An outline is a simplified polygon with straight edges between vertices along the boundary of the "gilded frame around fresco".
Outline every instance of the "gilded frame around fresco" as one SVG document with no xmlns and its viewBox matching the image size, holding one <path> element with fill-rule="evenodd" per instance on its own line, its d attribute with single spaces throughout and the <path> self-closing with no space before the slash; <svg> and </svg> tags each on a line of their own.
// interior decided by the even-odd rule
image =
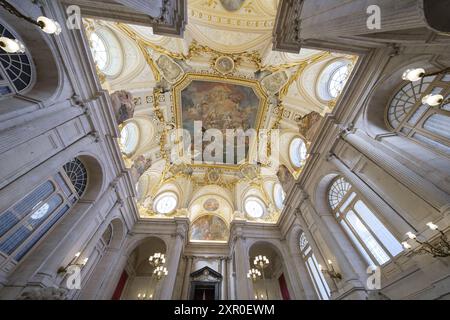
<svg viewBox="0 0 450 320">
<path fill-rule="evenodd" d="M 214 82 L 225 83 L 249 87 L 252 88 L 259 100 L 258 112 L 255 121 L 255 126 L 254 128 L 258 133 L 266 120 L 269 109 L 269 103 L 267 94 L 266 94 L 258 81 L 232 76 L 227 76 L 210 74 L 196 73 L 189 72 L 184 74 L 182 78 L 172 87 L 172 95 L 174 99 L 174 116 L 177 128 L 182 128 L 181 106 L 181 92 L 190 85 L 192 81 L 196 80 Z M 203 164 L 191 164 L 192 167 L 220 167 L 226 169 L 232 169 L 239 170 L 243 164 L 227 164 L 223 163 L 217 164 L 205 163 Z M 249 155 L 255 151 L 255 145 L 252 145 L 246 157 L 246 161 L 248 163 Z"/>
</svg>

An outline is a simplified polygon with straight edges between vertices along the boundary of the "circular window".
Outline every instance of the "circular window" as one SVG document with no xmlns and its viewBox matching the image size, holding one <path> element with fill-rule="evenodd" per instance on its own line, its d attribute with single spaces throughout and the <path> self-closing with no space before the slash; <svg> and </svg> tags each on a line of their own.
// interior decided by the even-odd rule
<svg viewBox="0 0 450 320">
<path fill-rule="evenodd" d="M 139 134 L 139 130 L 138 126 L 134 123 L 132 122 L 128 122 L 122 129 L 120 133 L 120 144 L 122 151 L 126 154 L 130 154 L 134 152 L 137 146 L 138 142 Z"/>
<path fill-rule="evenodd" d="M 318 96 L 321 100 L 328 101 L 335 99 L 340 95 L 348 79 L 350 71 L 350 62 L 341 60 L 332 63 L 325 67 L 320 76 L 318 80 L 317 87 L 317 92 Z"/>
<path fill-rule="evenodd" d="M 348 65 L 343 65 L 337 69 L 333 72 L 328 83 L 328 90 L 331 97 L 336 98 L 339 96 L 343 89 L 345 85 L 348 78 L 348 72 L 349 70 Z"/>
<path fill-rule="evenodd" d="M 91 49 L 94 60 L 101 71 L 105 71 L 108 61 L 108 56 L 105 42 L 104 41 L 97 33 L 92 33 L 89 38 L 91 46 Z"/>
<path fill-rule="evenodd" d="M 160 195 L 155 199 L 154 208 L 157 213 L 162 214 L 167 214 L 171 213 L 176 209 L 178 201 L 178 198 L 176 194 L 172 192 L 167 192 Z"/>
<path fill-rule="evenodd" d="M 307 151 L 306 146 L 304 142 L 301 138 L 297 137 L 292 140 L 292 141 L 289 148 L 289 156 L 292 163 L 295 167 L 300 168 L 304 163 L 306 159 Z"/>
<path fill-rule="evenodd" d="M 274 201 L 277 208 L 281 210 L 284 207 L 285 193 L 280 183 L 276 183 L 274 187 L 273 194 Z"/>
<path fill-rule="evenodd" d="M 263 216 L 265 210 L 262 201 L 255 197 L 250 197 L 246 199 L 244 207 L 246 213 L 249 217 L 254 218 L 259 218 Z"/>
</svg>

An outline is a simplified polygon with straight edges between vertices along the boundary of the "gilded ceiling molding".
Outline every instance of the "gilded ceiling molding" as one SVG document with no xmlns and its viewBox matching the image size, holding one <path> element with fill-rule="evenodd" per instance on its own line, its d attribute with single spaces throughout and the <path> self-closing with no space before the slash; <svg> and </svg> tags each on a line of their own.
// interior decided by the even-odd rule
<svg viewBox="0 0 450 320">
<path fill-rule="evenodd" d="M 257 1 L 248 1 L 242 4 L 242 6 L 236 10 L 232 11 L 228 10 L 225 6 L 218 1 L 214 0 L 205 0 L 197 1 L 193 0 L 189 6 L 189 21 L 195 21 L 196 24 L 209 26 L 213 25 L 220 27 L 221 29 L 225 28 L 231 30 L 240 31 L 244 30 L 262 33 L 263 32 L 271 32 L 275 24 L 276 9 L 271 10 L 263 6 Z M 223 1 L 230 1 L 228 0 L 220 0 Z"/>
</svg>

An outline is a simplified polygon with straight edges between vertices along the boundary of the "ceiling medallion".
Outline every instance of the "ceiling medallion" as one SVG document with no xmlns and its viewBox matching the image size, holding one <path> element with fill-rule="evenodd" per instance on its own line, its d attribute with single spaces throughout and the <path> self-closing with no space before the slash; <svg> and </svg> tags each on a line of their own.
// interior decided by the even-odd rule
<svg viewBox="0 0 450 320">
<path fill-rule="evenodd" d="M 217 58 L 214 65 L 216 70 L 220 73 L 223 74 L 228 74 L 232 72 L 234 70 L 235 66 L 234 60 L 230 57 L 226 56 L 221 56 Z"/>
<path fill-rule="evenodd" d="M 220 1 L 222 5 L 227 11 L 231 11 L 231 12 L 239 10 L 242 6 L 244 4 L 245 0 L 220 0 Z"/>
<path fill-rule="evenodd" d="M 203 207 L 204 209 L 208 211 L 216 211 L 219 207 L 219 202 L 214 198 L 209 198 L 204 202 Z"/>
</svg>

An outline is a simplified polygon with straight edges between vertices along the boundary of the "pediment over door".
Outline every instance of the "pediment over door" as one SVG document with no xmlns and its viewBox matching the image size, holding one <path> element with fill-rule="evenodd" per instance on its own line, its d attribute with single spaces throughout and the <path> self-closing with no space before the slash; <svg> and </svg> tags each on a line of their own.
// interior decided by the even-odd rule
<svg viewBox="0 0 450 320">
<path fill-rule="evenodd" d="M 206 266 L 190 274 L 192 281 L 213 282 L 220 282 L 222 279 L 222 275 L 209 267 Z"/>
</svg>

